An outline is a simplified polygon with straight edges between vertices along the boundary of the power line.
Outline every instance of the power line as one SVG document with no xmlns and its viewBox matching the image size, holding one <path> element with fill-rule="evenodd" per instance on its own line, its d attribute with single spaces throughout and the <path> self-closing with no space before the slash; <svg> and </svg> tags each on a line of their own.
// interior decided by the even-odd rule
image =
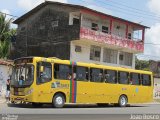
<svg viewBox="0 0 160 120">
<path fill-rule="evenodd" d="M 143 43 L 146 44 L 151 45 L 155 45 L 159 46 L 160 44 L 159 42 L 159 44 L 157 43 Z"/>
<path fill-rule="evenodd" d="M 5 13 L 0 11 L 1 14 L 7 15 L 12 17 L 13 18 L 17 18 L 19 17 L 11 14 Z"/>
<path fill-rule="evenodd" d="M 133 12 L 133 11 L 130 10 L 129 11 L 126 11 L 127 9 L 125 9 L 121 7 L 118 7 L 118 9 L 120 9 L 122 12 L 121 12 L 122 14 L 133 15 L 138 17 L 143 17 L 143 16 L 140 16 L 136 14 L 136 15 L 135 14 L 128 14 L 129 11 L 131 12 Z M 88 1 L 80 0 L 84 2 L 90 3 L 100 7 L 107 9 L 109 8 L 103 7 L 101 5 L 96 4 L 92 2 L 88 2 Z M 11 14 L 5 13 L 0 11 L 0 13 L 13 17 L 13 18 L 18 18 L 19 17 Z M 99 3 L 102 3 L 109 6 L 112 6 L 114 7 L 115 5 L 107 4 L 108 3 L 102 2 L 102 1 L 98 1 Z M 142 15 L 145 15 L 145 18 L 151 18 L 149 16 L 153 16 L 153 15 L 146 15 L 146 14 L 142 14 Z M 157 17 L 157 19 L 155 18 L 154 19 L 152 18 L 152 20 L 160 21 L 160 17 Z M 117 11 L 117 9 L 114 9 L 112 8 L 114 10 L 118 12 L 120 12 L 119 10 Z M 117 3 L 112 1 L 113 3 Z M 123 10 L 125 10 L 124 12 Z M 125 5 L 126 6 L 126 5 Z M 127 6 L 128 7 L 128 6 Z M 133 8 L 132 8 L 133 9 Z M 135 9 L 135 8 L 134 8 Z M 135 12 L 134 12 L 135 13 Z M 140 13 L 139 13 L 140 14 Z M 158 18 L 159 18 L 159 19 Z M 149 19 L 150 20 L 150 19 Z"/>
<path fill-rule="evenodd" d="M 108 6 L 113 6 L 115 8 L 115 7 L 126 12 L 134 13 L 133 12 L 137 14 L 145 16 L 147 18 L 153 17 L 153 15 L 144 14 L 144 13 L 137 12 L 129 9 L 125 9 L 126 8 L 120 7 L 120 6 L 112 5 L 112 4 L 110 4 L 97 0 L 99 4 L 101 2 L 102 4 L 108 5 Z M 160 20 L 160 17 L 156 17 L 154 16 L 155 18 L 154 19 L 156 19 L 156 20 Z M 142 16 L 139 16 L 139 17 L 142 17 Z M 149 16 L 151 16 L 149 17 Z M 127 11 L 126 11 L 127 10 Z M 137 16 L 137 15 L 136 15 Z M 153 19 L 153 18 L 152 19 Z"/>
<path fill-rule="evenodd" d="M 156 56 L 147 54 L 138 54 L 135 56 L 140 56 L 149 57 L 153 57 L 160 58 L 160 56 Z"/>
<path fill-rule="evenodd" d="M 102 6 L 93 2 L 90 2 L 82 0 L 80 1 L 87 3 L 85 2 L 92 4 L 96 6 L 110 10 L 114 10 L 114 12 L 121 12 L 119 13 L 127 15 L 131 16 L 131 15 L 136 17 L 140 17 L 147 18 L 147 20 L 152 20 L 153 22 L 153 20 L 158 21 L 160 21 L 160 19 L 147 16 L 139 15 L 135 14 L 135 11 L 134 14 L 132 10 L 132 12 L 130 11 L 125 10 L 120 8 L 116 9 L 115 10 L 115 6 L 113 9 L 113 7 L 110 9 L 106 7 L 102 7 Z M 110 6 L 110 5 L 107 4 L 103 2 L 103 4 Z M 99 3 L 102 3 L 102 1 L 99 1 Z M 118 11 L 118 9 L 119 9 L 119 10 Z M 148 18 L 149 18 L 150 19 L 148 19 Z"/>
<path fill-rule="evenodd" d="M 151 13 L 147 13 L 150 11 L 147 11 L 139 9 L 129 6 L 127 6 L 127 5 L 122 3 L 109 0 L 104 0 L 110 2 L 111 3 L 123 6 L 129 8 L 127 9 L 132 9 L 132 10 L 141 12 L 147 14 L 145 13 L 152 15 L 150 16 L 155 16 L 160 17 L 160 15 L 154 15 Z"/>
</svg>

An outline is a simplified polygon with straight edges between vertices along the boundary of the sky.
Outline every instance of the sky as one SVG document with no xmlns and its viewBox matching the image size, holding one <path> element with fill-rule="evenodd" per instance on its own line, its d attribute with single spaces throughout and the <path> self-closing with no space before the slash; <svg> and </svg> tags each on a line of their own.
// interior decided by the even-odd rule
<svg viewBox="0 0 160 120">
<path fill-rule="evenodd" d="M 145 48 L 144 53 L 139 54 L 137 58 L 144 59 L 160 60 L 160 0 L 47 0 L 50 1 L 55 1 L 72 4 L 76 4 L 88 7 L 95 10 L 118 17 L 134 22 L 150 27 L 150 29 L 147 29 L 145 33 Z M 6 13 L 19 17 L 26 13 L 39 4 L 45 1 L 46 0 L 0 0 L 0 11 Z M 17 18 L 12 16 L 13 20 Z M 12 27 L 16 27 L 16 25 L 12 25 Z M 8 19 L 11 16 L 7 16 Z"/>
</svg>

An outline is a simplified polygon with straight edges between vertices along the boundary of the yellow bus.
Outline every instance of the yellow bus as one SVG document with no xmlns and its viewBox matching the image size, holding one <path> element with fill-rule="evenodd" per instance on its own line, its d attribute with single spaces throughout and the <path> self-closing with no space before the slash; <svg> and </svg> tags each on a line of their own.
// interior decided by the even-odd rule
<svg viewBox="0 0 160 120">
<path fill-rule="evenodd" d="M 136 103 L 140 103 L 151 102 L 153 97 L 153 79 L 152 72 L 131 69 L 125 68 L 108 66 L 104 65 L 99 65 L 91 63 L 75 62 L 67 60 L 63 60 L 55 58 L 31 57 L 27 57 L 25 58 L 19 58 L 14 61 L 14 66 L 11 81 L 11 102 L 13 103 L 18 101 L 22 101 L 32 103 L 33 106 L 37 106 L 41 105 L 45 103 L 52 103 L 53 107 L 59 108 L 63 107 L 67 103 L 96 103 L 100 105 L 107 103 L 116 104 L 124 108 L 127 104 Z"/>
</svg>

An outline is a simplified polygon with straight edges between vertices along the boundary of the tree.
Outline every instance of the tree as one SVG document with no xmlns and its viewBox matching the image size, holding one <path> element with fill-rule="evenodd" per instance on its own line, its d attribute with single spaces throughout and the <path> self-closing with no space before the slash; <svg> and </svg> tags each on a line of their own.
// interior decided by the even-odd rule
<svg viewBox="0 0 160 120">
<path fill-rule="evenodd" d="M 142 70 L 149 71 L 149 61 L 143 60 L 139 60 L 136 56 L 135 68 L 139 70 Z"/>
<path fill-rule="evenodd" d="M 1 13 L 0 14 L 0 58 L 4 58 L 3 59 L 8 57 L 9 54 L 10 42 L 11 44 L 10 40 L 12 35 L 13 35 L 14 32 L 11 28 L 10 30 L 10 26 L 12 19 L 10 19 L 6 20 L 6 15 Z"/>
</svg>

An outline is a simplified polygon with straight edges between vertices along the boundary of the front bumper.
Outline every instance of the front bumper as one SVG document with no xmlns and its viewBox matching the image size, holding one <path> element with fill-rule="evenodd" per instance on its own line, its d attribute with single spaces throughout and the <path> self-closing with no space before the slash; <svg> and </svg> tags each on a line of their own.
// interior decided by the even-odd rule
<svg viewBox="0 0 160 120">
<path fill-rule="evenodd" d="M 10 98 L 11 102 L 33 102 L 33 100 L 32 97 L 33 99 L 32 95 L 28 95 L 22 96 L 12 95 L 11 93 Z"/>
</svg>

